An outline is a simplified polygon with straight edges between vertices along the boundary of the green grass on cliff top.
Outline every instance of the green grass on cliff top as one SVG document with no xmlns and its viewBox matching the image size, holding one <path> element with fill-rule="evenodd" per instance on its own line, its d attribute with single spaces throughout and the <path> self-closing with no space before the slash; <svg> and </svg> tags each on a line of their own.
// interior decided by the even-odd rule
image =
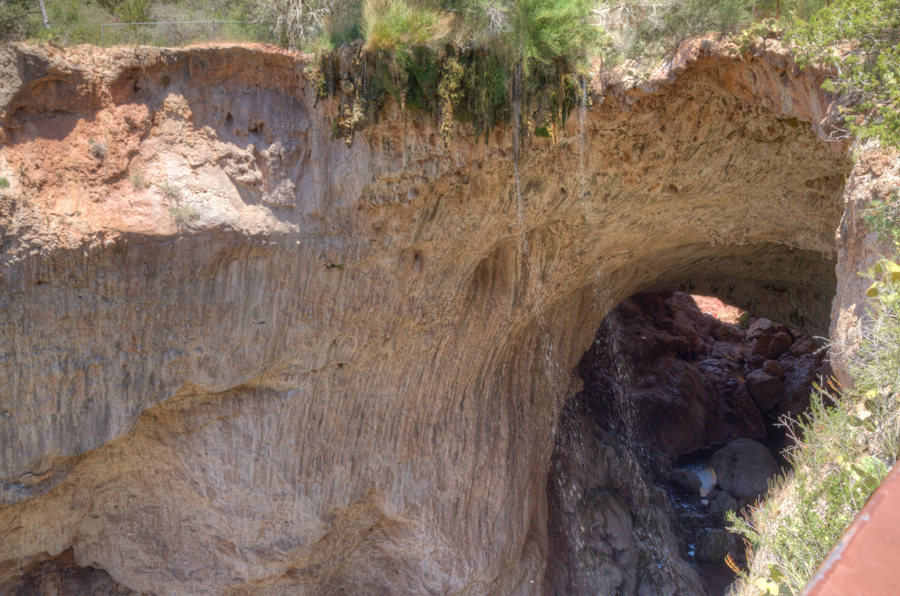
<svg viewBox="0 0 900 596">
<path fill-rule="evenodd" d="M 648 67 L 688 37 L 709 33 L 738 34 L 735 41 L 747 52 L 774 34 L 788 39 L 803 62 L 830 65 L 834 74 L 824 85 L 840 92 L 855 92 L 860 101 L 850 113 L 848 132 L 860 137 L 875 137 L 888 146 L 900 146 L 900 0 L 679 0 L 621 0 L 617 2 L 581 0 L 44 0 L 49 28 L 45 26 L 37 0 L 5 0 L 0 3 L 0 42 L 25 39 L 48 40 L 62 44 L 101 43 L 101 23 L 159 23 L 106 28 L 106 44 L 182 45 L 213 40 L 276 42 L 294 48 L 316 51 L 331 49 L 359 38 L 368 49 L 402 57 L 434 53 L 440 58 L 450 47 L 453 53 L 473 52 L 505 65 L 507 72 L 523 62 L 525 77 L 548 65 L 567 72 L 582 70 L 591 56 L 602 56 L 606 66 L 626 58 Z M 247 23 L 167 24 L 171 22 L 208 20 L 251 21 Z M 842 39 L 851 41 L 838 53 L 835 48 Z"/>
</svg>

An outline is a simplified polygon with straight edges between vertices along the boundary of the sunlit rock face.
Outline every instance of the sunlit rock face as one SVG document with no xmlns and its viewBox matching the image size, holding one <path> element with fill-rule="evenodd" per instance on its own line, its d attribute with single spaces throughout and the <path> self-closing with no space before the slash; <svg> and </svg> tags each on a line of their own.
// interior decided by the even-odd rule
<svg viewBox="0 0 900 596">
<path fill-rule="evenodd" d="M 840 281 L 832 307 L 831 337 L 835 343 L 831 353 L 837 379 L 844 386 L 851 386 L 853 382 L 849 364 L 850 357 L 861 342 L 862 332 L 868 318 L 869 299 L 864 294 L 874 281 L 861 273 L 868 271 L 885 255 L 896 254 L 890 240 L 882 237 L 863 222 L 860 216 L 875 201 L 881 203 L 890 201 L 892 195 L 900 185 L 900 158 L 895 149 L 885 154 L 874 141 L 861 146 L 856 165 L 847 181 L 845 193 L 845 211 L 836 238 L 836 243 L 839 249 L 836 272 Z"/>
<path fill-rule="evenodd" d="M 529 137 L 520 156 L 521 192 L 516 193 L 511 132 L 498 127 L 487 142 L 458 125 L 447 156 L 433 119 L 389 105 L 349 143 L 331 136 L 341 97 L 318 101 L 304 71 L 310 58 L 264 47 L 224 46 L 175 50 L 7 46 L 0 55 L 0 175 L 11 182 L 0 201 L 0 488 L 0 587 L 47 558 L 70 552 L 71 566 L 107 573 L 122 589 L 167 594 L 539 594 L 547 555 L 546 482 L 557 416 L 564 400 L 581 386 L 572 372 L 608 309 L 639 290 L 677 287 L 707 293 L 817 335 L 826 335 L 836 282 L 834 233 L 842 214 L 841 186 L 851 164 L 839 143 L 826 143 L 837 104 L 780 49 L 738 60 L 724 45 L 689 42 L 646 83 L 636 87 L 606 72 L 592 77 L 590 111 L 568 121 L 559 142 Z"/>
</svg>

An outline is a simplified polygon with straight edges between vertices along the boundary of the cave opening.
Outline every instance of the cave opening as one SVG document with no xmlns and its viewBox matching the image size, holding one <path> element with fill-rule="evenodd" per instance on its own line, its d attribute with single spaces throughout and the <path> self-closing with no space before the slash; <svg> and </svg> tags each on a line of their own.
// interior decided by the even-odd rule
<svg viewBox="0 0 900 596">
<path fill-rule="evenodd" d="M 765 496 L 769 482 L 789 467 L 783 452 L 792 444 L 792 421 L 808 410 L 814 381 L 831 373 L 825 350 L 803 332 L 709 297 L 674 291 L 637 293 L 610 311 L 575 369 L 584 387 L 571 398 L 561 413 L 547 486 L 550 554 L 545 586 L 549 594 L 726 594 L 739 569 L 746 569 L 749 554 L 741 535 L 728 531 L 727 512 L 742 514 Z"/>
</svg>

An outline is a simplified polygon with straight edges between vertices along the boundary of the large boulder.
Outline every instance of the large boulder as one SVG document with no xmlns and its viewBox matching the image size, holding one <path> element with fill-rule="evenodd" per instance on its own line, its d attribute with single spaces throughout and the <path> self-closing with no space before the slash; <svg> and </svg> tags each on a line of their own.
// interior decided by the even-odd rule
<svg viewBox="0 0 900 596">
<path fill-rule="evenodd" d="M 789 351 L 794 341 L 791 335 L 786 332 L 779 332 L 772 336 L 772 337 L 767 350 L 765 354 L 767 358 L 773 360 L 778 358 L 785 353 Z"/>
<path fill-rule="evenodd" d="M 778 359 L 780 356 L 789 351 L 794 340 L 788 332 L 784 331 L 780 331 L 773 334 L 765 334 L 759 337 L 753 347 L 751 353 L 755 356 L 762 356 L 768 359 Z M 750 338 L 749 332 L 747 337 Z"/>
<path fill-rule="evenodd" d="M 743 499 L 749 502 L 758 499 L 767 492 L 769 480 L 778 472 L 778 466 L 774 458 L 765 446 L 750 439 L 738 439 L 730 443 L 713 455 L 712 464 L 715 470 L 720 487 L 737 499 Z"/>
<path fill-rule="evenodd" d="M 672 485 L 688 493 L 699 493 L 702 487 L 702 481 L 695 473 L 686 469 L 680 468 L 672 471 L 669 475 L 669 480 Z"/>
<path fill-rule="evenodd" d="M 775 322 L 763 317 L 757 319 L 750 325 L 746 335 L 747 339 L 756 339 L 764 335 L 774 333 Z"/>
<path fill-rule="evenodd" d="M 784 389 L 780 379 L 767 373 L 762 369 L 753 371 L 746 376 L 746 384 L 747 388 L 760 410 L 764 413 L 769 411 L 778 404 L 784 393 Z"/>
<path fill-rule="evenodd" d="M 710 331 L 712 335 L 716 340 L 720 341 L 739 342 L 743 340 L 745 336 L 745 331 L 736 325 L 712 319 L 711 324 Z"/>
<path fill-rule="evenodd" d="M 819 347 L 808 337 L 804 336 L 797 339 L 792 345 L 790 349 L 791 354 L 797 357 L 815 352 Z"/>
<path fill-rule="evenodd" d="M 722 563 L 727 555 L 734 555 L 737 550 L 737 541 L 735 536 L 726 530 L 722 529 L 709 529 L 701 531 L 699 535 L 697 544 L 696 557 L 699 561 L 707 563 Z"/>
</svg>

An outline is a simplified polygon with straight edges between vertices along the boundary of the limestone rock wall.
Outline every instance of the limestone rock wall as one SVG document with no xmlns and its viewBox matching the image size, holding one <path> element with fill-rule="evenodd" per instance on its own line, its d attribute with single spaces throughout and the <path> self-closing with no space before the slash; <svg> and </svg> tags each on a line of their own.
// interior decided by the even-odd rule
<svg viewBox="0 0 900 596">
<path fill-rule="evenodd" d="M 178 49 L 7 46 L 0 55 L 0 176 L 11 182 L 0 203 L 0 585 L 67 551 L 76 565 L 105 571 L 120 587 L 158 594 L 539 594 L 546 559 L 546 480 L 558 410 L 580 384 L 571 373 L 611 306 L 642 289 L 698 288 L 817 335 L 825 335 L 836 282 L 834 232 L 840 221 L 842 182 L 851 165 L 841 143 L 830 140 L 838 100 L 819 90 L 816 72 L 801 72 L 777 46 L 739 60 L 726 45 L 700 40 L 686 44 L 644 84 L 599 72 L 591 81 L 592 109 L 568 122 L 559 142 L 529 137 L 522 153 L 517 193 L 509 129 L 495 129 L 488 144 L 458 124 L 445 157 L 435 121 L 390 104 L 349 144 L 331 135 L 339 100 L 317 101 L 304 72 L 310 57 L 261 46 L 214 46 Z"/>
</svg>

